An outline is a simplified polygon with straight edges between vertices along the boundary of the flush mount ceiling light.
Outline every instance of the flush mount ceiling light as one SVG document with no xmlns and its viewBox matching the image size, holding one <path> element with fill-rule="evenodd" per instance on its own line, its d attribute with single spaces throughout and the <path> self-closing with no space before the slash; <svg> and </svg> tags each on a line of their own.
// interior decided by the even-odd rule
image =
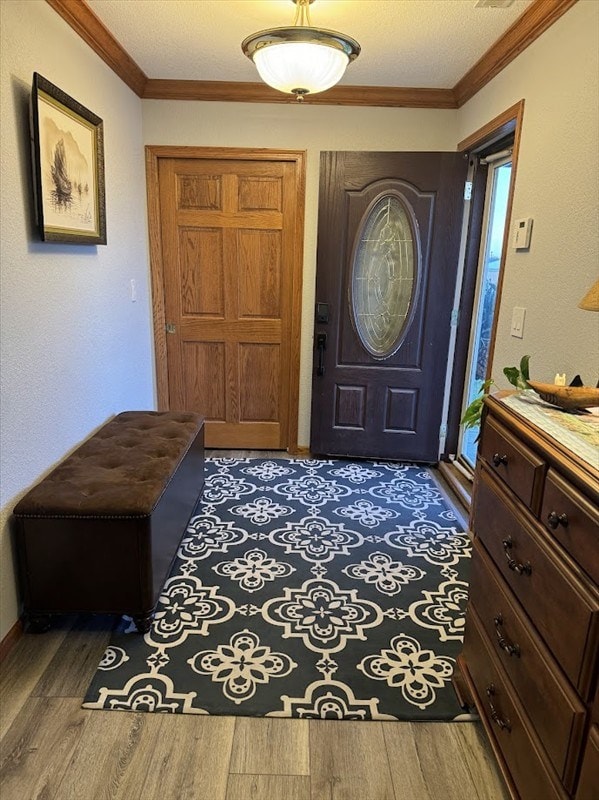
<svg viewBox="0 0 599 800">
<path fill-rule="evenodd" d="M 282 92 L 294 94 L 300 102 L 306 94 L 325 91 L 338 83 L 350 62 L 356 59 L 360 52 L 360 45 L 352 38 L 335 31 L 311 27 L 309 5 L 314 0 L 292 0 L 297 6 L 293 27 L 267 29 L 256 33 L 246 38 L 241 45 L 244 54 L 253 61 L 263 81 L 272 87 Z"/>
</svg>

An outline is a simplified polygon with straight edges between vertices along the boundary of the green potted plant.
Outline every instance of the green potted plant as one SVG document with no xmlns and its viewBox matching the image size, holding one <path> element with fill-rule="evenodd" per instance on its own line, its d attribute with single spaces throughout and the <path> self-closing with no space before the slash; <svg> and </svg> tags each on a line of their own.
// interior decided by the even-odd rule
<svg viewBox="0 0 599 800">
<path fill-rule="evenodd" d="M 465 427 L 465 429 L 480 427 L 484 397 L 495 383 L 491 377 L 483 382 L 479 394 L 466 409 L 462 417 L 461 422 Z M 503 373 L 511 385 L 515 387 L 519 390 L 524 390 L 528 388 L 529 374 L 529 364 L 530 356 L 526 355 L 521 358 L 520 367 L 504 367 Z"/>
</svg>

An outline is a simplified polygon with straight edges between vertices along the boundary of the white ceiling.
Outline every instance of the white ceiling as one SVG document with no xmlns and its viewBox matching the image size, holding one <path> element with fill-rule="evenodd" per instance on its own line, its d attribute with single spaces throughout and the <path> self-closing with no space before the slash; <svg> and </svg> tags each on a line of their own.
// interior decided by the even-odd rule
<svg viewBox="0 0 599 800">
<path fill-rule="evenodd" d="M 362 54 L 348 69 L 341 84 L 356 85 L 451 88 L 525 10 L 532 0 L 515 0 L 509 8 L 476 7 L 477 0 L 315 0 L 311 7 L 311 25 L 340 31 L 358 40 L 362 47 Z M 88 4 L 149 78 L 255 82 L 259 80 L 254 66 L 241 52 L 240 43 L 246 36 L 265 28 L 291 26 L 295 12 L 293 0 L 88 0 Z"/>
</svg>

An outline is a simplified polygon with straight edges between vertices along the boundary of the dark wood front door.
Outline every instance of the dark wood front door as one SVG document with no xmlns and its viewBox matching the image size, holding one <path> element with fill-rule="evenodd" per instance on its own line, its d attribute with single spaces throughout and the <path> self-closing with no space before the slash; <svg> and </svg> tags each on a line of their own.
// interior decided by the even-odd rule
<svg viewBox="0 0 599 800">
<path fill-rule="evenodd" d="M 467 160 L 458 153 L 392 153 L 330 152 L 321 155 L 321 169 L 311 447 L 314 454 L 385 458 L 431 462 L 438 460 L 439 438 L 456 276 Z"/>
</svg>

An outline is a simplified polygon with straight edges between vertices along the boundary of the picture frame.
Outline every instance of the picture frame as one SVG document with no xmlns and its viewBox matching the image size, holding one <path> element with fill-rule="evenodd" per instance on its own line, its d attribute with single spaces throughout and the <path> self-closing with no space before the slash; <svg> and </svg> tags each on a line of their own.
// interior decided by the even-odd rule
<svg viewBox="0 0 599 800">
<path fill-rule="evenodd" d="M 106 224 L 103 120 L 35 71 L 33 78 L 30 113 L 35 205 L 37 224 L 42 241 L 49 242 L 103 245 L 107 243 Z"/>
</svg>

